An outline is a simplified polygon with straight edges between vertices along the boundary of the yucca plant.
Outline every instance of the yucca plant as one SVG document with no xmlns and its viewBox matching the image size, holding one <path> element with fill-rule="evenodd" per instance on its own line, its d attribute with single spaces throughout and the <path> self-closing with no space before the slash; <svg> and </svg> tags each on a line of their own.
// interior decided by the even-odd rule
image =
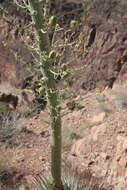
<svg viewBox="0 0 127 190">
<path fill-rule="evenodd" d="M 58 101 L 58 97 L 55 82 L 54 75 L 52 71 L 52 56 L 51 46 L 49 42 L 48 32 L 46 29 L 46 21 L 44 15 L 42 15 L 42 11 L 40 5 L 40 1 L 38 0 L 28 0 L 29 5 L 28 6 L 34 27 L 35 31 L 35 36 L 38 43 L 38 51 L 40 58 L 40 66 L 43 78 L 45 85 L 47 100 L 49 108 L 50 118 L 51 139 L 51 143 L 50 141 L 51 147 L 51 180 L 50 182 L 53 187 L 54 190 L 60 190 L 62 189 L 61 178 L 61 124 L 60 109 Z M 50 3 L 50 0 L 47 1 L 47 7 Z"/>
<path fill-rule="evenodd" d="M 84 189 L 84 186 L 83 181 L 79 180 L 77 180 L 76 175 L 75 177 L 74 173 L 67 175 L 67 173 L 64 173 L 61 178 L 62 180 L 62 189 L 65 190 L 91 190 L 87 188 L 88 189 Z M 52 183 L 52 185 L 50 184 L 50 180 L 47 176 L 47 179 L 45 176 L 41 176 L 37 178 L 37 181 L 36 179 L 34 186 L 35 184 L 35 189 L 38 190 L 50 190 L 54 188 Z"/>
<path fill-rule="evenodd" d="M 43 77 L 42 78 L 43 84 L 45 85 L 46 95 L 47 100 L 49 109 L 50 118 L 51 140 L 50 142 L 51 146 L 51 178 L 43 177 L 39 177 L 36 184 L 36 190 L 61 190 L 65 189 L 70 190 L 74 189 L 75 190 L 81 190 L 84 188 L 83 184 L 76 180 L 76 178 L 73 174 L 67 177 L 66 174 L 61 175 L 61 121 L 59 99 L 59 91 L 56 87 L 56 79 L 62 69 L 62 73 L 61 75 L 62 79 L 67 76 L 68 73 L 63 69 L 66 67 L 61 67 L 59 72 L 56 73 L 56 69 L 53 69 L 53 65 L 55 65 L 54 61 L 54 57 L 61 52 L 56 53 L 53 44 L 53 37 L 55 32 L 61 30 L 63 31 L 56 22 L 54 16 L 49 16 L 50 10 L 50 6 L 53 1 L 51 0 L 27 0 L 29 1 L 23 0 L 21 1 L 21 7 L 19 4 L 18 0 L 14 0 L 20 7 L 28 9 L 32 20 L 31 24 L 34 28 L 35 32 L 34 33 L 36 40 L 36 45 L 37 45 L 35 49 L 40 58 L 40 69 Z M 73 44 L 67 44 L 66 39 L 63 45 L 64 50 L 67 45 L 70 46 Z M 22 6 L 23 2 L 25 6 Z M 41 7 L 41 3 L 44 5 Z M 71 31 L 74 32 L 74 30 Z M 56 45 L 57 47 L 57 42 Z"/>
<path fill-rule="evenodd" d="M 62 172 L 61 178 L 62 182 L 62 190 L 108 190 L 112 190 L 114 189 L 110 186 L 108 186 L 106 187 L 104 183 L 101 183 L 96 180 L 92 176 L 91 172 L 87 170 L 85 172 L 85 176 L 83 175 L 79 175 L 76 169 L 74 170 L 72 170 L 70 165 L 68 166 L 64 166 Z M 34 184 L 34 186 L 35 190 L 52 190 L 54 188 L 52 183 L 52 185 L 51 186 L 49 174 L 44 174 L 46 175 L 41 175 L 35 179 Z"/>
</svg>

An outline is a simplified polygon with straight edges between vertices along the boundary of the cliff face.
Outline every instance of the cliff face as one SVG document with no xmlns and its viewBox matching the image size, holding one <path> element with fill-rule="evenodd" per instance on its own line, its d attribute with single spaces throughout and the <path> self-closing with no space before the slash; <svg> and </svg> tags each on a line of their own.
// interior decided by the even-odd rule
<svg viewBox="0 0 127 190">
<path fill-rule="evenodd" d="M 81 45 L 83 50 L 81 56 L 78 61 L 78 65 L 74 63 L 74 67 L 78 67 L 78 72 L 74 73 L 77 79 L 75 83 L 74 89 L 81 88 L 88 91 L 97 87 L 100 88 L 104 88 L 107 86 L 112 88 L 114 82 L 119 81 L 124 82 L 127 78 L 127 12 L 126 14 L 127 6 L 127 0 L 95 0 L 90 10 L 89 9 L 88 24 L 84 24 L 83 34 L 85 38 Z M 3 10 L 0 10 L 1 17 L 0 22 L 0 34 L 1 32 L 0 41 L 0 65 L 1 69 L 0 74 L 0 81 L 6 80 L 11 82 L 15 81 L 14 85 L 18 86 L 21 82 L 23 77 L 27 76 L 28 73 L 25 74 L 23 65 L 14 60 L 14 52 L 15 52 L 22 57 L 26 63 L 30 65 L 33 64 L 33 60 L 31 56 L 26 49 L 20 39 L 21 33 L 18 37 L 19 32 L 15 25 L 15 21 L 12 16 L 8 17 L 6 13 L 3 13 Z M 8 11 L 8 13 L 18 19 L 21 26 L 25 25 L 29 19 L 19 8 L 19 11 L 16 7 L 12 6 L 12 1 L 5 0 L 2 4 Z M 82 5 L 76 3 L 73 0 L 62 4 L 63 8 L 62 9 L 72 10 L 72 8 L 80 7 Z M 7 75 L 6 68 L 14 68 L 10 70 L 11 75 Z M 68 15 L 65 15 L 64 21 L 68 21 Z M 23 37 L 27 36 L 26 32 L 22 31 Z M 78 18 L 80 17 L 80 13 L 76 13 Z M 17 81 L 12 79 L 17 78 Z M 14 24 L 12 26 L 10 22 Z M 33 38 L 31 35 L 31 40 Z M 84 69 L 81 68 L 84 67 Z"/>
<path fill-rule="evenodd" d="M 74 85 L 72 91 L 77 93 L 77 90 L 81 89 L 81 88 L 87 91 L 91 90 L 97 88 L 95 87 L 102 89 L 106 87 L 112 88 L 115 82 L 124 83 L 127 79 L 127 11 L 126 13 L 127 7 L 127 0 L 92 0 L 88 2 L 92 2 L 88 17 L 87 22 L 84 26 L 82 33 L 84 37 L 84 39 L 81 44 L 81 56 L 75 61 L 71 61 L 74 62 L 70 65 L 78 69 L 74 74 L 74 78 L 77 78 Z M 68 57 L 67 60 L 71 60 L 74 56 L 73 47 L 72 51 L 68 53 Z M 75 2 L 72 0 L 72 7 L 80 7 L 80 3 L 74 6 Z M 73 17 L 79 19 L 77 18 L 81 17 L 82 12 L 79 13 L 76 13 L 76 16 Z M 64 20 L 68 24 L 68 17 L 69 16 L 65 15 Z M 62 10 L 67 8 L 63 6 Z M 71 5 L 67 6 L 71 9 Z"/>
<path fill-rule="evenodd" d="M 82 88 L 89 90 L 96 87 L 102 87 L 109 86 L 111 89 L 115 81 L 119 81 L 124 82 L 127 78 L 127 11 L 126 13 L 127 7 L 127 1 L 123 0 L 124 1 L 114 0 L 95 0 L 94 4 L 90 11 L 88 20 L 90 24 L 84 27 L 84 33 L 86 37 L 84 44 L 84 51 L 83 58 L 83 62 L 90 68 L 86 72 L 86 77 L 82 83 Z"/>
</svg>

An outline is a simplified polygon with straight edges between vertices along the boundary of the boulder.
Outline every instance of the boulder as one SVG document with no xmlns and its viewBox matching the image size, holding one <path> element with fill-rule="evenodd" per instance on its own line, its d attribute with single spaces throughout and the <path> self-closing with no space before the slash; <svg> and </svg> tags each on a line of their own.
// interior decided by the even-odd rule
<svg viewBox="0 0 127 190">
<path fill-rule="evenodd" d="M 2 82 L 4 83 L 0 84 L 0 102 L 4 102 L 5 104 L 9 105 L 10 108 L 14 109 L 17 107 L 15 106 L 22 105 L 29 105 L 34 101 L 35 97 L 32 91 L 32 90 L 27 89 L 21 90 L 23 89 L 18 89 L 13 86 L 10 83 L 6 82 Z"/>
</svg>

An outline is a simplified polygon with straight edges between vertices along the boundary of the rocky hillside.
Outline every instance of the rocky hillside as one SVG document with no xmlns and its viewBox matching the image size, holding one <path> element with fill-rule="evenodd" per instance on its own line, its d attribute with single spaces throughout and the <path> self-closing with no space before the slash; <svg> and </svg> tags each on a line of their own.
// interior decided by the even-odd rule
<svg viewBox="0 0 127 190">
<path fill-rule="evenodd" d="M 70 78 L 74 80 L 73 86 L 67 89 L 68 93 L 73 95 L 70 99 L 65 101 L 62 105 L 62 117 L 65 141 L 63 144 L 63 151 L 67 160 L 74 166 L 78 167 L 79 172 L 83 174 L 84 170 L 89 169 L 92 173 L 92 177 L 100 183 L 107 184 L 111 189 L 120 190 L 127 190 L 127 142 L 126 138 L 127 134 L 127 46 L 127 0 L 94 0 L 89 10 L 89 14 L 87 20 L 81 28 L 81 32 L 83 39 L 80 43 L 80 52 L 76 59 L 72 61 L 70 65 L 75 71 Z M 49 168 L 49 157 L 50 153 L 49 140 L 49 121 L 47 111 L 35 112 L 34 117 L 28 118 L 26 116 L 30 115 L 30 110 L 35 108 L 28 106 L 33 104 L 35 98 L 28 84 L 31 80 L 33 76 L 39 76 L 38 72 L 31 74 L 30 68 L 34 65 L 32 56 L 24 44 L 21 37 L 27 37 L 27 33 L 20 29 L 31 19 L 22 11 L 13 5 L 11 0 L 0 1 L 0 81 L 0 103 L 6 103 L 9 109 L 24 113 L 25 118 L 17 122 L 22 126 L 23 133 L 18 134 L 5 145 L 2 141 L 0 145 L 5 152 L 12 155 L 10 165 L 15 170 L 10 172 L 5 173 L 3 183 L 8 181 L 7 178 L 13 182 L 13 189 L 25 189 L 24 185 L 24 181 L 30 183 L 31 179 Z M 78 8 L 82 5 L 75 0 L 65 1 L 64 7 L 61 4 L 61 11 L 69 7 L 69 11 L 76 7 Z M 63 23 L 72 19 L 73 16 L 79 20 L 81 11 L 70 17 L 66 15 L 62 18 Z M 69 60 L 76 55 L 72 46 L 66 55 L 65 60 Z M 18 18 L 19 28 L 15 27 Z M 31 43 L 34 36 L 30 36 Z M 18 181 L 15 187 L 14 180 Z M 42 148 L 40 151 L 40 145 Z"/>
<path fill-rule="evenodd" d="M 127 66 L 127 50 L 126 46 L 127 42 L 127 35 L 126 31 L 127 25 L 127 16 L 126 14 L 127 4 L 125 0 L 99 0 L 101 1 L 96 0 L 89 11 L 88 24 L 84 26 L 83 33 L 85 37 L 84 41 L 81 45 L 82 51 L 82 55 L 79 60 L 78 60 L 72 64 L 76 66 L 78 61 L 79 75 L 78 79 L 75 85 L 79 86 L 85 90 L 90 90 L 96 88 L 96 87 L 103 88 L 107 86 L 111 88 L 115 81 L 119 81 L 123 82 L 127 78 L 126 74 Z M 9 81 L 15 81 L 19 86 L 19 78 L 21 83 L 22 74 L 24 76 L 24 72 L 20 73 L 18 68 L 22 66 L 14 63 L 13 55 L 11 50 L 15 51 L 21 55 L 27 63 L 31 63 L 32 61 L 29 54 L 18 37 L 18 29 L 17 29 L 7 21 L 7 15 L 5 14 L 4 19 L 0 18 L 1 25 L 0 29 L 1 33 L 1 44 L 0 42 L 1 50 L 1 80 L 8 79 L 9 76 Z M 22 11 L 16 11 L 16 8 L 11 6 L 11 1 L 9 2 L 5 0 L 3 5 L 7 8 L 10 15 L 15 15 L 22 25 L 27 21 L 22 19 L 23 15 Z M 9 69 L 9 65 L 4 68 L 6 63 L 10 65 L 10 69 L 14 70 L 14 73 L 8 76 L 6 69 Z M 18 80 L 13 80 L 15 76 Z M 6 44 L 4 48 L 4 46 L 4 39 Z M 74 2 L 72 6 L 74 8 Z M 83 67 L 85 69 L 79 69 Z M 23 70 L 20 68 L 20 72 Z M 1 12 L 2 15 L 2 9 Z M 14 22 L 14 20 L 11 21 Z M 73 51 L 72 54 L 73 57 Z"/>
<path fill-rule="evenodd" d="M 126 14 L 127 6 L 127 1 L 111 0 L 96 0 L 90 11 L 89 10 L 88 25 L 84 25 L 83 33 L 85 37 L 84 43 L 81 45 L 82 51 L 82 55 L 80 60 L 75 64 L 79 67 L 85 66 L 84 69 L 79 71 L 79 75 L 77 75 L 78 80 L 75 86 L 82 88 L 86 91 L 96 88 L 96 87 L 103 88 L 107 86 L 112 89 L 114 83 L 119 81 L 120 82 L 124 82 L 127 78 L 127 12 Z"/>
</svg>

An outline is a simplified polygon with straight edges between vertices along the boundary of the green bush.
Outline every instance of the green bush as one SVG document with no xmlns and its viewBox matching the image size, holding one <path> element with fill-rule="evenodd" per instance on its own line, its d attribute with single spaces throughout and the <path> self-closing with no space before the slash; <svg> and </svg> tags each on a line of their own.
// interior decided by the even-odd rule
<svg viewBox="0 0 127 190">
<path fill-rule="evenodd" d="M 1 102 L 0 103 L 0 118 L 7 110 L 7 105 L 5 103 Z"/>
</svg>

